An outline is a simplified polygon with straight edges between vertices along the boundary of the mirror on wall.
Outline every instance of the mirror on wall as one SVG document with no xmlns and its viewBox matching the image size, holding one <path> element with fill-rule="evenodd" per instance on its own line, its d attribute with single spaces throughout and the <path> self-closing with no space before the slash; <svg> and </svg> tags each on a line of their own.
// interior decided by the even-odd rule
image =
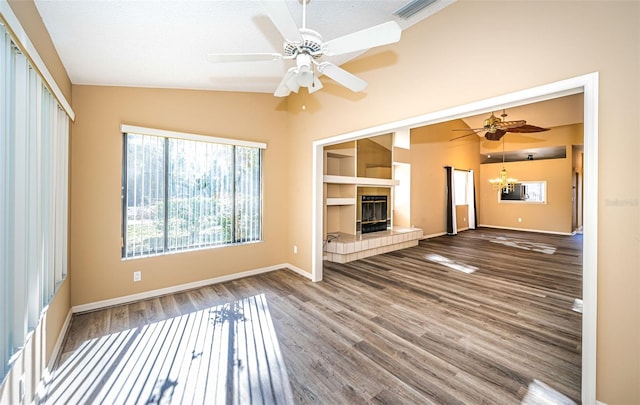
<svg viewBox="0 0 640 405">
<path fill-rule="evenodd" d="M 506 192 L 503 190 L 498 193 L 499 203 L 529 203 L 546 204 L 547 198 L 547 186 L 546 181 L 522 181 L 517 183 L 516 183 L 513 191 Z"/>
</svg>

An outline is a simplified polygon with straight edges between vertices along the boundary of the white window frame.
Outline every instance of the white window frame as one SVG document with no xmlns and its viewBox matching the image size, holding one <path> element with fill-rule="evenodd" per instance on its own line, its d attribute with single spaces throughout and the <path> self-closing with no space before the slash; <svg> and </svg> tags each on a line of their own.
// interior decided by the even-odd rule
<svg viewBox="0 0 640 405">
<path fill-rule="evenodd" d="M 127 260 L 143 258 L 165 254 L 176 253 L 200 249 L 216 248 L 221 247 L 249 243 L 253 243 L 262 241 L 262 224 L 263 220 L 262 197 L 262 176 L 263 170 L 262 153 L 260 153 L 260 171 L 259 175 L 260 199 L 260 206 L 259 210 L 260 220 L 259 231 L 260 235 L 257 240 L 245 241 L 239 241 L 236 239 L 229 243 L 213 243 L 195 247 L 169 248 L 168 232 L 165 228 L 169 225 L 163 221 L 163 226 L 165 230 L 161 248 L 156 247 L 148 251 L 142 251 L 138 253 L 130 253 L 127 244 L 127 231 L 128 227 L 127 223 L 128 217 L 127 196 L 125 193 L 125 183 L 127 180 L 123 174 L 122 213 L 122 249 L 121 256 L 122 260 Z M 260 150 L 266 149 L 266 143 L 210 136 L 172 131 L 122 124 L 120 129 L 123 136 L 123 142 L 126 142 L 126 135 L 140 135 L 160 138 L 165 139 L 173 139 L 202 142 L 239 147 L 254 148 Z M 123 159 L 123 173 L 126 169 L 127 162 Z M 168 208 L 166 201 L 163 205 Z M 123 154 L 127 153 L 123 147 Z M 233 203 L 235 206 L 236 200 Z"/>
</svg>

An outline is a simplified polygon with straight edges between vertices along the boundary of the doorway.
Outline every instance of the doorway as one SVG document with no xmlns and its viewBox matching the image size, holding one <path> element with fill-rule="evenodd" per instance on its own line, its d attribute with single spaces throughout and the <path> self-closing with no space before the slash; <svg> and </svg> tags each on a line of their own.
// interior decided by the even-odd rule
<svg viewBox="0 0 640 405">
<path fill-rule="evenodd" d="M 322 281 L 323 243 L 322 238 L 323 210 L 323 147 L 327 145 L 415 127 L 434 124 L 464 117 L 579 93 L 584 93 L 584 152 L 583 233 L 583 301 L 582 342 L 582 402 L 595 404 L 596 369 L 597 276 L 598 158 L 598 72 L 573 78 L 459 106 L 351 133 L 316 141 L 313 143 L 312 228 L 312 281 Z"/>
</svg>

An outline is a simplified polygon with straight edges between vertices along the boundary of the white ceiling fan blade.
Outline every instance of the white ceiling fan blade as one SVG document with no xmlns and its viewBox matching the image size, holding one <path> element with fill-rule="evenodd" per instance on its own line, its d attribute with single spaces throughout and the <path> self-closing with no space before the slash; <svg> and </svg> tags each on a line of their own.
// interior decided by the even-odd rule
<svg viewBox="0 0 640 405">
<path fill-rule="evenodd" d="M 295 42 L 302 43 L 303 39 L 297 25 L 289 11 L 287 6 L 285 0 L 262 0 L 261 3 L 275 26 L 287 42 Z"/>
<path fill-rule="evenodd" d="M 338 55 L 371 48 L 397 42 L 401 39 L 401 27 L 394 21 L 390 21 L 385 23 L 378 25 L 359 31 L 328 41 L 323 46 L 325 55 L 329 56 Z"/>
<path fill-rule="evenodd" d="M 328 62 L 324 62 L 318 66 L 318 70 L 345 87 L 355 92 L 363 91 L 367 86 L 367 82 L 341 68 L 333 64 Z"/>
<path fill-rule="evenodd" d="M 297 75 L 297 68 L 292 66 L 287 72 L 281 81 L 274 93 L 275 97 L 285 97 L 289 95 L 293 91 L 297 93 L 299 89 L 296 79 Z"/>
<path fill-rule="evenodd" d="M 319 79 L 315 74 L 314 76 L 314 80 L 312 85 L 308 87 L 308 90 L 309 94 L 312 94 L 317 91 L 323 88 L 323 86 Z"/>
<path fill-rule="evenodd" d="M 282 55 L 277 53 L 232 53 L 216 54 L 212 53 L 207 55 L 207 59 L 211 62 L 216 63 L 245 62 L 266 61 L 277 61 L 282 59 Z"/>
</svg>

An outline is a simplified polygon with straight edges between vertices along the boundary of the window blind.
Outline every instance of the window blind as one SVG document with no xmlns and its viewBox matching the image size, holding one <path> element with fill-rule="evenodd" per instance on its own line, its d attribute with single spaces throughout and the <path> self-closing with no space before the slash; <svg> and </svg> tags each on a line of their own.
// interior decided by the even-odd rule
<svg viewBox="0 0 640 405">
<path fill-rule="evenodd" d="M 0 24 L 0 117 L 3 126 L 0 136 L 0 356 L 0 379 L 4 379 L 13 361 L 40 320 L 42 312 L 67 274 L 67 242 L 69 117 L 48 89 L 39 73 L 13 39 L 4 25 Z"/>
</svg>

